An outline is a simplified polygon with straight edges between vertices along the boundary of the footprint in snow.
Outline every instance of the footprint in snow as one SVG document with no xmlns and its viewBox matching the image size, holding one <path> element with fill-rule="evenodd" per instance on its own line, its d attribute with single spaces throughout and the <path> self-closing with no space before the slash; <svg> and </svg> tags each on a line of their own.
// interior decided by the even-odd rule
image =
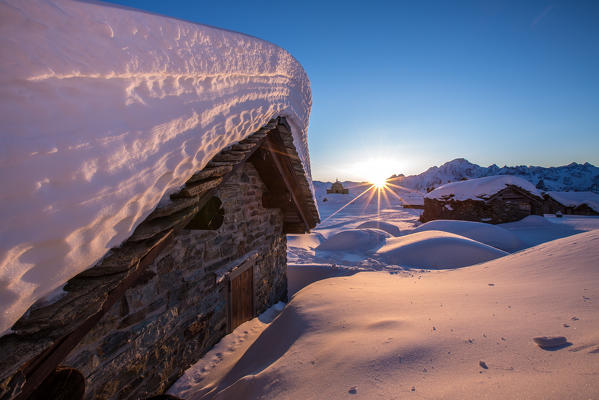
<svg viewBox="0 0 599 400">
<path fill-rule="evenodd" d="M 578 346 L 569 350 L 571 352 L 578 352 L 592 347 L 596 345 L 594 344 L 585 344 Z M 599 346 L 598 349 L 589 352 L 590 354 L 595 352 L 599 352 Z"/>
<path fill-rule="evenodd" d="M 568 342 L 566 336 L 544 336 L 540 337 L 536 337 L 532 339 L 540 348 L 544 350 L 553 351 L 561 349 L 572 345 L 572 343 Z"/>
</svg>

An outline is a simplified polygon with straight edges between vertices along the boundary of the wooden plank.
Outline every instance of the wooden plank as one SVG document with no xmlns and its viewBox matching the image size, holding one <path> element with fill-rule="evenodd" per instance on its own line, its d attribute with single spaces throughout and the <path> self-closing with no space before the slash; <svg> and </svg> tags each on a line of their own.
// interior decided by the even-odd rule
<svg viewBox="0 0 599 400">
<path fill-rule="evenodd" d="M 290 196 L 288 192 L 286 192 L 283 194 L 275 194 L 271 192 L 265 192 L 262 197 L 262 206 L 265 208 L 276 208 L 287 209 L 293 207 L 293 204 Z"/>
<path fill-rule="evenodd" d="M 253 300 L 254 296 L 253 289 L 253 268 L 248 268 L 230 281 L 231 302 L 230 307 L 231 319 L 231 331 L 244 322 L 248 321 L 254 317 L 254 307 Z"/>
<path fill-rule="evenodd" d="M 283 230 L 285 234 L 304 234 L 305 232 L 305 225 L 302 223 L 285 222 L 284 225 Z"/>
</svg>

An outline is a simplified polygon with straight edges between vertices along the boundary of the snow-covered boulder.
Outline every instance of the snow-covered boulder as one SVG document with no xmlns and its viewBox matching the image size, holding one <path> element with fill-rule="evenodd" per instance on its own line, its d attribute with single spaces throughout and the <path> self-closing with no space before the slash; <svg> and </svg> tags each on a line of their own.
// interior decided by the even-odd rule
<svg viewBox="0 0 599 400">
<path fill-rule="evenodd" d="M 0 4 L 0 45 L 3 55 L 0 59 L 0 117 L 3 127 L 0 136 L 1 231 L 0 236 L 0 332 L 5 331 L 35 301 L 78 273 L 94 265 L 109 249 L 122 243 L 167 194 L 180 186 L 222 149 L 247 137 L 274 117 L 284 116 L 291 127 L 294 143 L 308 180 L 310 172 L 306 133 L 311 105 L 311 92 L 308 77 L 299 63 L 286 51 L 270 43 L 246 35 L 101 3 L 63 0 L 2 0 Z"/>
<path fill-rule="evenodd" d="M 385 239 L 392 237 L 388 232 L 378 229 L 363 228 L 361 229 L 350 229 L 339 232 L 324 240 L 315 250 L 328 251 L 342 251 L 354 253 L 365 252 L 385 243 Z"/>
<path fill-rule="evenodd" d="M 555 225 L 544 217 L 537 215 L 530 215 L 515 223 L 509 224 L 504 224 L 507 226 L 512 226 L 516 225 L 518 227 L 522 229 L 532 227 L 536 228 L 545 227 L 549 228 Z"/>
<path fill-rule="evenodd" d="M 434 220 L 419 226 L 412 231 L 414 233 L 434 230 L 452 233 L 469 238 L 508 252 L 512 252 L 523 249 L 526 245 L 513 233 L 499 226 L 484 223 L 467 221 L 453 220 Z"/>
<path fill-rule="evenodd" d="M 309 249 L 317 247 L 321 242 L 325 240 L 324 236 L 318 232 L 313 232 L 309 234 L 291 234 L 287 235 L 287 246 L 300 248 Z"/>
<path fill-rule="evenodd" d="M 374 221 L 367 221 L 357 226 L 358 229 L 365 228 L 373 228 L 382 230 L 387 232 L 393 236 L 400 236 L 401 233 L 399 228 L 395 225 L 384 221 L 372 220 Z"/>
<path fill-rule="evenodd" d="M 389 264 L 412 267 L 437 269 L 463 267 L 476 264 L 507 255 L 507 252 L 465 237 L 451 233 L 438 231 L 424 231 L 400 237 L 388 239 L 385 245 L 378 249 L 376 254 Z"/>
</svg>

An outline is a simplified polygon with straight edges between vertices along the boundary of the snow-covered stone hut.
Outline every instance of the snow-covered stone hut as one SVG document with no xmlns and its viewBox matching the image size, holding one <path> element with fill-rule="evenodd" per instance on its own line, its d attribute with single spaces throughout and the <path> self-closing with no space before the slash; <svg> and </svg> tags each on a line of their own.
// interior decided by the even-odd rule
<svg viewBox="0 0 599 400">
<path fill-rule="evenodd" d="M 337 180 L 332 184 L 331 189 L 327 189 L 327 194 L 348 194 L 349 190 L 343 187 L 342 183 Z"/>
<path fill-rule="evenodd" d="M 438 219 L 450 219 L 486 222 L 495 224 L 516 221 L 533 214 L 543 215 L 543 201 L 542 194 L 533 184 L 526 180 L 515 176 L 501 175 L 448 183 L 424 195 L 424 211 L 420 218 L 422 222 L 426 222 Z"/>
<path fill-rule="evenodd" d="M 584 192 L 564 192 L 550 191 L 545 194 L 545 213 L 555 213 L 559 211 L 563 214 L 582 215 L 599 215 L 599 195 L 590 191 Z"/>
<path fill-rule="evenodd" d="M 284 50 L 256 38 L 119 7 L 83 2 L 43 0 L 0 4 L 0 13 L 7 16 L 1 46 L 15 57 L 0 60 L 5 93 L 1 100 L 4 131 L 1 183 L 12 194 L 2 197 L 3 229 L 0 244 L 0 333 L 0 399 L 55 398 L 56 391 L 80 393 L 89 399 L 141 399 L 161 393 L 228 332 L 280 300 L 287 300 L 286 259 L 286 233 L 306 233 L 320 221 L 312 187 L 306 132 L 311 104 L 309 81 L 300 64 Z"/>
</svg>

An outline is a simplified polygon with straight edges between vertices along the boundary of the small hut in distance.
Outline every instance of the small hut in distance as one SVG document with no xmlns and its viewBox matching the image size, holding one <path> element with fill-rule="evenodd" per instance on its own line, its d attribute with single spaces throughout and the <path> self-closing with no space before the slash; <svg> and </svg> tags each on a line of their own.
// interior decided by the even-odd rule
<svg viewBox="0 0 599 400">
<path fill-rule="evenodd" d="M 330 189 L 327 189 L 327 194 L 348 194 L 349 190 L 343 187 L 342 183 L 337 180 L 339 179 L 336 179 L 336 180 L 332 185 Z"/>
</svg>

